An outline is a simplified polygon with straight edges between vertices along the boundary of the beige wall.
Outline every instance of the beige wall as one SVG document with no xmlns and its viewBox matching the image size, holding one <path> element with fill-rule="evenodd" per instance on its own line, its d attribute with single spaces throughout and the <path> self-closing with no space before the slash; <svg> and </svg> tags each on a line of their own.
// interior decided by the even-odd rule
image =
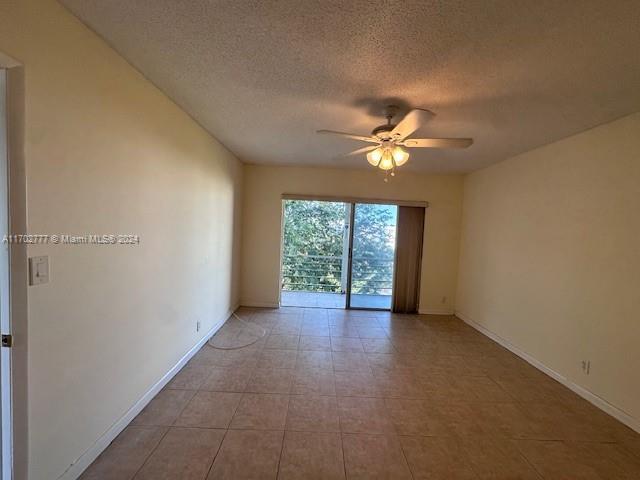
<svg viewBox="0 0 640 480">
<path fill-rule="evenodd" d="M 636 114 L 521 155 L 467 176 L 465 186 L 459 281 L 456 308 L 460 315 L 485 327 L 557 372 L 640 421 L 640 384 L 638 373 L 640 362 L 640 137 L 640 114 Z M 582 359 L 591 360 L 591 373 L 587 376 L 581 370 Z"/>
<path fill-rule="evenodd" d="M 277 305 L 279 297 L 279 286 L 281 226 L 281 197 L 282 193 L 356 197 L 363 198 L 429 201 L 430 205 L 426 213 L 420 304 L 421 312 L 452 312 L 455 298 L 463 176 L 455 175 L 423 175 L 401 170 L 389 183 L 384 183 L 381 174 L 373 170 L 357 170 L 318 168 L 276 167 L 245 165 L 244 177 L 242 273 L 241 304 L 262 306 Z"/>
<path fill-rule="evenodd" d="M 0 5 L 0 50 L 24 64 L 26 109 L 26 151 L 28 230 L 31 234 L 139 233 L 140 246 L 70 246 L 38 245 L 29 247 L 29 254 L 50 256 L 51 283 L 28 288 L 28 304 L 30 480 L 55 480 L 120 417 L 229 311 L 238 299 L 237 274 L 241 165 L 234 157 L 88 29 L 52 0 L 11 0 Z M 202 321 L 201 331 L 196 333 L 196 321 Z"/>
</svg>

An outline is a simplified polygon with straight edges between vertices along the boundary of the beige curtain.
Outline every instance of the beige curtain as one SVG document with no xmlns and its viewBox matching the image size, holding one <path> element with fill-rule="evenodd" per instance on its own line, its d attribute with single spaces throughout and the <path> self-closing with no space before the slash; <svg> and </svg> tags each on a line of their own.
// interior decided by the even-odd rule
<svg viewBox="0 0 640 480">
<path fill-rule="evenodd" d="M 399 206 L 398 211 L 396 251 L 392 311 L 398 313 L 418 313 L 419 301 L 422 251 L 425 213 L 425 207 L 413 207 Z"/>
</svg>

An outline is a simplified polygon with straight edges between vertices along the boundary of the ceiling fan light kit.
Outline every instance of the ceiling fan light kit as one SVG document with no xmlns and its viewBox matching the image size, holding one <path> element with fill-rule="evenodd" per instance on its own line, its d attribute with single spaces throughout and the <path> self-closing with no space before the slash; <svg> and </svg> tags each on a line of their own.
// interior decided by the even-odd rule
<svg viewBox="0 0 640 480">
<path fill-rule="evenodd" d="M 407 148 L 468 148 L 474 141 L 469 138 L 411 139 L 407 138 L 412 134 L 424 123 L 434 116 L 432 112 L 422 109 L 413 109 L 396 125 L 390 123 L 398 108 L 391 105 L 387 107 L 387 123 L 376 127 L 369 136 L 365 136 L 328 130 L 320 130 L 316 133 L 336 135 L 355 140 L 376 144 L 377 145 L 363 147 L 346 155 L 356 155 L 365 153 L 368 163 L 386 172 L 385 182 L 389 173 L 394 176 L 395 168 L 404 165 L 409 159 Z"/>
<path fill-rule="evenodd" d="M 409 157 L 409 153 L 403 147 L 387 142 L 383 142 L 382 146 L 378 147 L 367 153 L 367 159 L 370 164 L 383 170 L 389 170 L 401 166 L 406 163 Z M 383 144 L 388 143 L 387 145 Z"/>
</svg>

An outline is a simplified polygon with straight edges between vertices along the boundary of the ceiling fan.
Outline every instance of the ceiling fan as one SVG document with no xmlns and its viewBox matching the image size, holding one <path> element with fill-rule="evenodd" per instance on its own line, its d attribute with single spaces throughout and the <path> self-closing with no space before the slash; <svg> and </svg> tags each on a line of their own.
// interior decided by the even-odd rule
<svg viewBox="0 0 640 480">
<path fill-rule="evenodd" d="M 349 152 L 346 156 L 356 155 L 366 153 L 367 160 L 372 166 L 377 167 L 393 176 L 395 168 L 407 163 L 409 156 L 408 148 L 468 148 L 473 142 L 472 138 L 407 138 L 412 134 L 424 123 L 433 118 L 436 114 L 424 109 L 413 109 L 397 124 L 392 124 L 392 119 L 396 115 L 398 107 L 391 105 L 386 107 L 386 115 L 387 123 L 374 128 L 370 136 L 365 136 L 329 130 L 317 130 L 318 134 L 330 134 L 374 144 Z"/>
</svg>

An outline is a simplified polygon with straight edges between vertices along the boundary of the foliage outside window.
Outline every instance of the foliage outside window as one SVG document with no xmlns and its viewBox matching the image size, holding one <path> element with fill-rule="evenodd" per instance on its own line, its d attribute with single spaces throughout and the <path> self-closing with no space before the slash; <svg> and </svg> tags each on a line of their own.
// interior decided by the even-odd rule
<svg viewBox="0 0 640 480">
<path fill-rule="evenodd" d="M 343 256 L 346 243 L 347 205 L 340 202 L 286 200 L 285 205 L 283 268 L 282 289 L 289 291 L 323 292 L 336 293 L 344 292 Z M 353 293 L 384 295 L 391 295 L 395 234 L 396 207 L 371 204 L 357 204 L 355 215 L 356 230 L 354 235 L 352 289 Z"/>
</svg>

